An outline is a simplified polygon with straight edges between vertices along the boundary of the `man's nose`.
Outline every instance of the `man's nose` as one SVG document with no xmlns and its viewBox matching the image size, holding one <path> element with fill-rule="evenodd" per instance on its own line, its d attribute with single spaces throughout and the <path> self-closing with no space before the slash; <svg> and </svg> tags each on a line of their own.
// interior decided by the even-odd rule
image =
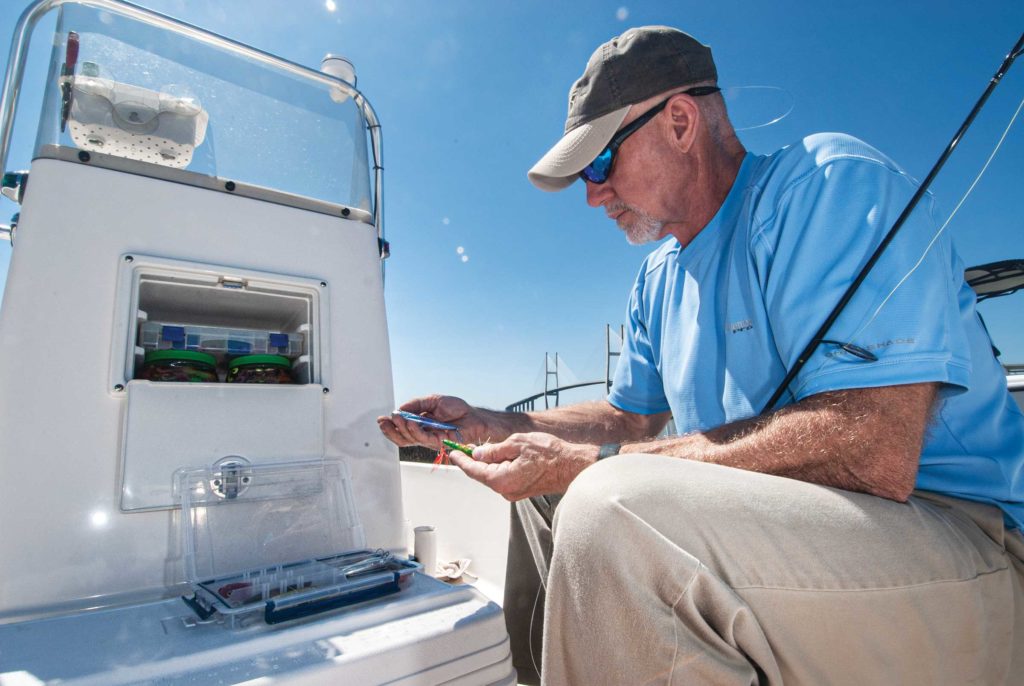
<svg viewBox="0 0 1024 686">
<path fill-rule="evenodd" d="M 611 197 L 612 193 L 611 189 L 608 183 L 599 184 L 589 181 L 585 181 L 587 197 L 587 203 L 592 207 L 599 207 Z"/>
</svg>

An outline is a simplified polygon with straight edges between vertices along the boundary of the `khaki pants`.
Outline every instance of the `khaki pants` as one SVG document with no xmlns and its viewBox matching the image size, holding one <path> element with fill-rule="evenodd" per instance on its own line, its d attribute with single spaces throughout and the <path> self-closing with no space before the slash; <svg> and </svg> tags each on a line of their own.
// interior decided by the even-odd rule
<svg viewBox="0 0 1024 686">
<path fill-rule="evenodd" d="M 556 499 L 517 502 L 510 557 L 506 609 L 520 680 L 531 684 L 533 663 L 541 664 L 544 684 L 804 684 L 809 685 L 1024 684 L 1024 541 L 1018 531 L 1005 531 L 999 509 L 919 491 L 906 504 L 772 476 L 672 458 L 628 454 L 606 460 L 582 472 L 553 512 Z M 539 647 L 540 612 L 543 616 L 543 649 Z M 546 576 L 546 595 L 536 585 Z"/>
</svg>

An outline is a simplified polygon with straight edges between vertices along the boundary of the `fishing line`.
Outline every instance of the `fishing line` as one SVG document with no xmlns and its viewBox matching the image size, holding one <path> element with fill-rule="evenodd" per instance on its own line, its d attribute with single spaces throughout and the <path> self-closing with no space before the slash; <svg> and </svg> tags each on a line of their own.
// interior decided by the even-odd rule
<svg viewBox="0 0 1024 686">
<path fill-rule="evenodd" d="M 536 674 L 540 675 L 541 671 L 537 663 L 534 652 L 532 639 L 533 633 L 534 619 L 542 590 L 546 590 L 543 579 L 538 587 L 531 613 L 528 635 L 528 645 L 529 647 L 531 660 Z"/>
<path fill-rule="evenodd" d="M 721 93 L 729 113 L 729 118 L 736 133 L 750 131 L 770 126 L 787 117 L 795 108 L 795 101 L 789 90 L 776 86 L 753 85 L 749 86 L 734 86 L 723 88 Z M 744 98 L 748 93 L 753 98 Z"/>
<path fill-rule="evenodd" d="M 1024 33 L 1019 39 L 1003 61 L 968 115 L 899 216 L 812 337 L 794 361 L 762 410 L 762 414 L 773 410 L 803 367 L 808 362 L 835 322 L 854 296 L 866 278 L 913 211 L 974 121 L 993 91 L 997 87 L 1017 56 L 1024 54 Z"/>
<path fill-rule="evenodd" d="M 916 263 L 900 280 L 878 306 L 868 321 L 861 326 L 849 339 L 853 341 L 877 318 L 881 311 L 894 294 L 919 267 L 936 242 L 973 191 L 985 173 L 998 152 L 1024 106 L 1023 98 L 988 158 L 970 186 L 945 221 L 936 232 Z"/>
</svg>

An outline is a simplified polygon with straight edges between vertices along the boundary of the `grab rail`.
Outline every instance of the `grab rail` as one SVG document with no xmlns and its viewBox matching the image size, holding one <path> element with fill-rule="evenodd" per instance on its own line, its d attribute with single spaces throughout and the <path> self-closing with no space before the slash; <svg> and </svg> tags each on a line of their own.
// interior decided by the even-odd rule
<svg viewBox="0 0 1024 686">
<path fill-rule="evenodd" d="M 363 94 L 352 85 L 342 80 L 148 9 L 120 0 L 37 0 L 22 13 L 15 30 L 0 100 L 0 172 L 6 169 L 18 100 L 20 95 L 31 34 L 40 18 L 52 10 L 66 4 L 76 4 L 106 10 L 145 24 L 173 32 L 283 70 L 300 77 L 320 82 L 340 90 L 353 99 L 365 118 L 371 137 L 375 193 L 373 213 L 374 225 L 377 229 L 379 244 L 384 246 L 383 205 L 383 154 L 380 123 L 374 110 Z"/>
</svg>

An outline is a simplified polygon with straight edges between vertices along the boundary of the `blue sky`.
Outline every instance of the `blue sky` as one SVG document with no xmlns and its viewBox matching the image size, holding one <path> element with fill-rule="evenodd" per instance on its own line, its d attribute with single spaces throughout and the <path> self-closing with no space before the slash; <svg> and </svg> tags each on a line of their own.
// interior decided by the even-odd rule
<svg viewBox="0 0 1024 686">
<path fill-rule="evenodd" d="M 1017 0 L 945 2 L 867 0 L 857 3 L 737 1 L 701 2 L 542 2 L 290 0 L 141 0 L 141 4 L 314 68 L 326 52 L 347 55 L 357 66 L 360 89 L 369 97 L 382 121 L 384 136 L 387 234 L 392 246 L 386 289 L 397 401 L 428 392 L 456 393 L 475 403 L 498 408 L 542 389 L 544 353 L 560 353 L 562 383 L 600 378 L 604 372 L 604 326 L 622 323 L 627 291 L 648 248 L 630 246 L 601 210 L 588 208 L 580 185 L 554 195 L 535 190 L 524 173 L 559 136 L 563 124 L 568 90 L 596 46 L 633 25 L 668 24 L 686 30 L 713 47 L 722 86 L 770 85 L 787 90 L 795 103 L 792 113 L 778 124 L 740 134 L 748 149 L 763 154 L 817 131 L 843 131 L 867 140 L 922 179 L 1024 28 L 1024 4 Z M 1024 256 L 1024 122 L 1018 122 L 984 179 L 949 227 L 967 264 Z M 933 188 L 942 214 L 948 214 L 970 183 L 1024 95 L 1024 62 L 1021 58 L 1009 74 Z M 1024 362 L 1024 334 L 1016 323 L 1023 295 L 981 305 L 1004 361 Z M 8 0 L 0 16 L 0 35 L 10 37 L 23 1 Z M 754 99 L 738 116 L 764 116 L 767 105 Z M 0 244 L 0 279 L 5 277 L 10 250 Z M 10 160 L 9 169 L 28 165 L 25 155 Z M 4 200 L 0 214 L 5 219 L 15 209 Z"/>
</svg>

